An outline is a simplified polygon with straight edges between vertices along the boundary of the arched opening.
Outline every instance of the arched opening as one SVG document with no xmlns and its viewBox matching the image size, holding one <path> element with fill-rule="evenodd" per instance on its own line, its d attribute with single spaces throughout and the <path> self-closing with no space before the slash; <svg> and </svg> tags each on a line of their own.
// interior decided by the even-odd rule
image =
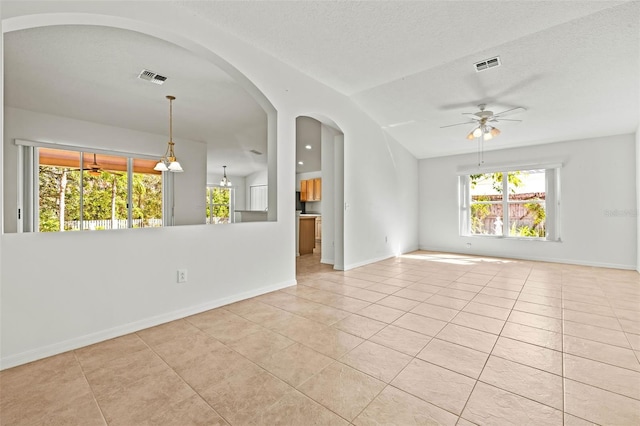
<svg viewBox="0 0 640 426">
<path fill-rule="evenodd" d="M 18 135 L 30 142 L 67 145 L 89 156 L 97 154 L 142 154 L 143 158 L 159 158 L 165 150 L 168 130 L 166 95 L 176 95 L 173 123 L 177 157 L 190 157 L 191 167 L 175 178 L 174 187 L 176 212 L 174 224 L 209 224 L 203 201 L 208 184 L 221 181 L 224 166 L 235 184 L 237 210 L 251 210 L 251 188 L 259 186 L 261 199 L 259 220 L 277 221 L 277 112 L 265 95 L 237 69 L 209 49 L 175 33 L 140 22 L 102 15 L 62 13 L 21 16 L 2 20 L 5 58 L 16 50 L 23 62 L 5 60 L 5 128 L 11 129 L 14 122 L 26 119 L 33 121 L 51 121 L 39 131 Z M 3 232 L 20 232 L 24 210 L 19 205 L 16 159 L 20 148 L 9 142 L 19 136 L 10 134 L 2 146 L 7 167 L 3 167 Z M 91 53 L 91 58 L 57 55 L 41 41 L 61 39 L 66 40 L 58 46 L 71 52 Z M 162 87 L 135 78 L 146 67 L 168 78 Z M 116 137 L 88 128 L 70 130 L 73 119 L 77 123 L 105 126 L 115 135 L 122 130 L 125 136 Z M 98 48 L 90 49 L 90 40 L 99 40 Z M 49 76 L 37 79 L 27 77 L 36 74 Z M 24 46 L 39 46 L 37 51 L 30 51 Z M 69 48 L 69 42 L 74 40 L 78 49 Z M 112 78 L 119 73 L 122 79 Z"/>
<path fill-rule="evenodd" d="M 339 126 L 329 118 L 315 114 L 307 114 L 296 117 L 296 249 L 298 272 L 315 270 L 328 267 L 339 270 L 344 270 L 344 135 Z"/>
</svg>

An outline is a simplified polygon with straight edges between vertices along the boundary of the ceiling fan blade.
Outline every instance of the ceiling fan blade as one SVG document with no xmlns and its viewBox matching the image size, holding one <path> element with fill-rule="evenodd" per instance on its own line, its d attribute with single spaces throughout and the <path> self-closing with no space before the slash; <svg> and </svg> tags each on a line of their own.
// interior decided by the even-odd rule
<svg viewBox="0 0 640 426">
<path fill-rule="evenodd" d="M 495 114 L 492 116 L 498 118 L 503 116 L 526 111 L 526 109 L 522 107 L 515 107 Z"/>
<path fill-rule="evenodd" d="M 464 125 L 470 124 L 477 125 L 477 122 L 475 121 L 471 121 L 467 122 L 448 125 L 442 126 L 439 128 L 446 128 L 455 126 Z"/>
<path fill-rule="evenodd" d="M 515 122 L 521 122 L 524 120 L 514 119 L 506 119 L 499 117 L 497 119 L 489 120 L 493 122 L 498 122 L 498 121 L 502 122 L 506 121 Z"/>
</svg>

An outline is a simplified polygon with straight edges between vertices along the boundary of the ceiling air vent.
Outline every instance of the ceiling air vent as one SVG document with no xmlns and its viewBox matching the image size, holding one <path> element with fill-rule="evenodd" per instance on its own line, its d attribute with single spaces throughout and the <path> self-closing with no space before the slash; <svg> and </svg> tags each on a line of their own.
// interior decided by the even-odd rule
<svg viewBox="0 0 640 426">
<path fill-rule="evenodd" d="M 480 72 L 488 69 L 491 68 L 497 67 L 501 65 L 499 56 L 496 56 L 496 57 L 488 59 L 478 62 L 474 64 L 476 72 Z"/>
<path fill-rule="evenodd" d="M 258 151 L 254 149 L 253 149 L 248 152 L 250 152 L 256 155 L 262 155 L 262 152 Z"/>
<path fill-rule="evenodd" d="M 167 77 L 158 74 L 152 71 L 145 69 L 143 69 L 140 73 L 138 77 L 138 78 L 155 84 L 162 85 L 167 79 Z"/>
</svg>

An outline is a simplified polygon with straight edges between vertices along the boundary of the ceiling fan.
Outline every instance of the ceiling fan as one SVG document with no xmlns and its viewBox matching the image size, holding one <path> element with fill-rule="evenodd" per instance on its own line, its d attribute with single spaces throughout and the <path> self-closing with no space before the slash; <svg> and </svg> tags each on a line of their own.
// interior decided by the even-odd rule
<svg viewBox="0 0 640 426">
<path fill-rule="evenodd" d="M 84 169 L 92 176 L 96 176 L 94 177 L 100 176 L 102 172 L 104 172 L 112 174 L 118 176 L 122 176 L 122 174 L 110 170 L 106 170 L 100 165 L 97 162 L 95 153 L 93 153 L 93 163 L 92 163 L 85 168 Z"/>
<path fill-rule="evenodd" d="M 467 139 L 472 140 L 481 137 L 485 140 L 489 140 L 498 135 L 502 132 L 491 123 L 497 123 L 501 121 L 521 122 L 523 120 L 513 119 L 505 119 L 504 116 L 526 111 L 525 107 L 516 107 L 497 113 L 490 110 L 486 110 L 486 104 L 478 104 L 479 111 L 472 113 L 463 113 L 470 121 L 443 126 L 440 128 L 445 128 L 462 125 L 470 124 L 474 124 L 476 127 L 467 135 Z"/>
<path fill-rule="evenodd" d="M 100 175 L 102 171 L 102 167 L 101 166 L 97 164 L 96 158 L 96 154 L 94 152 L 93 157 L 93 163 L 89 165 L 87 169 L 89 174 L 93 176 L 98 176 Z"/>
</svg>

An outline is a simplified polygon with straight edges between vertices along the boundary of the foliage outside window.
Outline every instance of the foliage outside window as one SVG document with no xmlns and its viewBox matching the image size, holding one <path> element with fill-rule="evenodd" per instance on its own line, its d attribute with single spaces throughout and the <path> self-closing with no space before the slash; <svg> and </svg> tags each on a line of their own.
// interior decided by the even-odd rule
<svg viewBox="0 0 640 426">
<path fill-rule="evenodd" d="M 548 178 L 547 174 L 548 170 L 542 169 L 523 170 L 472 174 L 462 177 L 463 192 L 466 199 L 462 200 L 463 216 L 463 234 L 470 235 L 487 235 L 507 237 L 550 239 L 547 227 Z M 555 175 L 552 170 L 551 176 Z"/>
<path fill-rule="evenodd" d="M 213 186 L 206 188 L 206 224 L 214 224 L 231 223 L 231 212 L 232 188 Z"/>
<path fill-rule="evenodd" d="M 152 170 L 152 160 L 132 159 L 123 156 L 87 153 L 49 148 L 40 148 L 38 156 L 38 231 L 43 232 L 118 229 L 132 227 L 162 227 L 162 175 Z M 132 181 L 129 190 L 129 175 Z"/>
</svg>

